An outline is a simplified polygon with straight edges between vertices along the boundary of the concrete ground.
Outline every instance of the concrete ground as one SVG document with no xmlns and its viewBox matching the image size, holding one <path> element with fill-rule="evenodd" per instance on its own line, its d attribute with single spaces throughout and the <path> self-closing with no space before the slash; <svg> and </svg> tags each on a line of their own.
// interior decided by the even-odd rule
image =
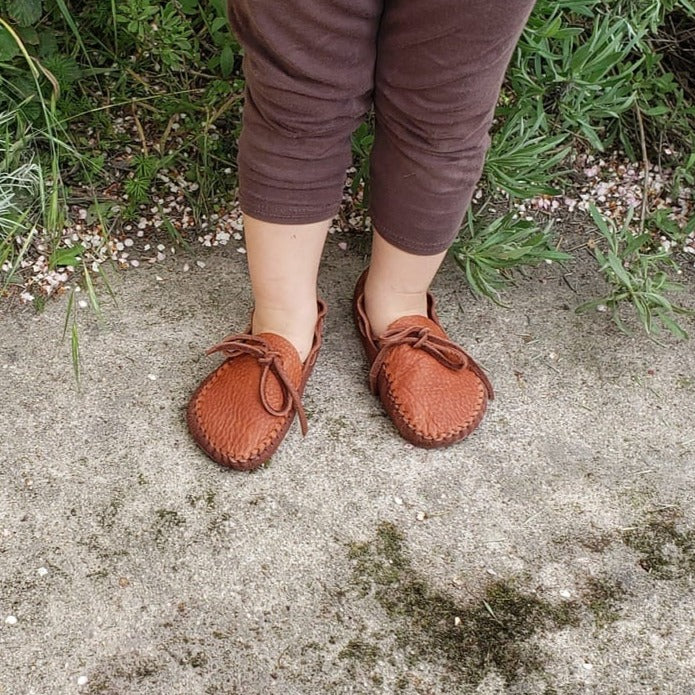
<svg viewBox="0 0 695 695">
<path fill-rule="evenodd" d="M 507 294 L 511 309 L 471 298 L 454 264 L 444 266 L 434 286 L 444 326 L 488 369 L 498 394 L 481 428 L 463 443 L 444 451 L 422 451 L 400 440 L 366 385 L 366 369 L 350 316 L 350 294 L 364 261 L 353 239 L 343 252 L 335 236 L 329 241 L 319 284 L 330 309 L 324 348 L 304 398 L 311 428 L 304 440 L 296 424 L 268 466 L 252 474 L 235 473 L 209 462 L 188 437 L 182 414 L 189 394 L 220 358 L 202 353 L 231 330 L 245 327 L 250 299 L 243 256 L 230 249 L 188 254 L 189 273 L 178 263 L 112 275 L 118 307 L 101 291 L 106 316 L 101 326 L 82 310 L 83 384 L 76 390 L 67 344 L 59 342 L 67 302 L 51 302 L 44 313 L 5 310 L 0 325 L 0 694 L 132 693 L 269 694 L 359 693 L 592 694 L 693 693 L 695 679 L 695 419 L 695 357 L 692 344 L 623 336 L 599 313 L 577 317 L 572 307 L 601 291 L 600 279 L 582 257 L 566 271 L 576 293 L 563 281 L 558 266 L 543 266 Z M 693 305 L 693 277 L 685 301 Z"/>
</svg>

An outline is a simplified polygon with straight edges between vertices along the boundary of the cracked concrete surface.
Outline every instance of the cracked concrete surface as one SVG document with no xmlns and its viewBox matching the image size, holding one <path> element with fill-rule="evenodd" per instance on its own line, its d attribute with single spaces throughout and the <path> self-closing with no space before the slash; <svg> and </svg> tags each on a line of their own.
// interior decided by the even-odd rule
<svg viewBox="0 0 695 695">
<path fill-rule="evenodd" d="M 132 271 L 112 277 L 118 307 L 104 295 L 104 323 L 84 315 L 81 337 L 83 376 L 80 391 L 75 386 L 67 346 L 59 342 L 66 302 L 51 302 L 43 314 L 5 309 L 0 326 L 0 693 L 197 693 L 206 694 L 421 693 L 622 695 L 691 693 L 695 681 L 694 534 L 695 362 L 692 345 L 665 338 L 661 347 L 642 335 L 624 336 L 599 314 L 578 317 L 570 309 L 601 290 L 596 272 L 580 259 L 572 264 L 574 294 L 556 266 L 542 266 L 508 293 L 509 309 L 471 298 L 454 264 L 446 263 L 434 285 L 443 325 L 486 367 L 498 393 L 481 428 L 463 443 L 441 451 L 419 450 L 400 440 L 366 386 L 366 368 L 350 318 L 350 295 L 364 260 L 355 249 L 340 251 L 335 236 L 327 246 L 319 284 L 329 307 L 324 347 L 305 395 L 310 431 L 303 439 L 296 424 L 268 466 L 252 474 L 235 473 L 210 463 L 187 436 L 183 414 L 187 397 L 219 359 L 203 352 L 230 330 L 244 328 L 250 301 L 244 258 L 230 249 L 203 253 L 207 266 L 180 273 L 182 258 L 168 266 Z M 693 278 L 685 301 L 693 305 Z"/>
</svg>

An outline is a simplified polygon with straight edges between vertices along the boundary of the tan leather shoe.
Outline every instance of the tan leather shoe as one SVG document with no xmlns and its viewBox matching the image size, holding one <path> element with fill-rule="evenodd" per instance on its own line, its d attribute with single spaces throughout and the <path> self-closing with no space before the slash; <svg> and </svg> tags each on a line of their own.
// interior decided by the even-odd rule
<svg viewBox="0 0 695 695">
<path fill-rule="evenodd" d="M 193 438 L 209 457 L 221 465 L 244 471 L 257 469 L 272 456 L 288 431 L 296 413 L 300 421 L 303 435 L 307 430 L 307 420 L 301 401 L 305 386 L 315 363 L 321 344 L 326 305 L 319 299 L 317 320 L 312 348 L 303 364 L 294 346 L 284 338 L 273 333 L 249 334 L 231 334 L 206 353 L 221 352 L 228 358 L 203 381 L 192 396 L 187 409 L 187 422 Z"/>
<path fill-rule="evenodd" d="M 402 436 L 414 445 L 427 448 L 446 446 L 461 440 L 473 431 L 481 421 L 486 410 L 488 401 L 494 399 L 493 388 L 481 367 L 459 346 L 449 339 L 438 320 L 433 296 L 428 292 L 428 317 L 415 315 L 403 317 L 391 323 L 381 337 L 373 334 L 364 306 L 364 288 L 368 269 L 363 272 L 356 286 L 353 303 L 354 318 L 370 365 L 369 381 L 372 392 L 379 397 L 384 407 Z"/>
</svg>

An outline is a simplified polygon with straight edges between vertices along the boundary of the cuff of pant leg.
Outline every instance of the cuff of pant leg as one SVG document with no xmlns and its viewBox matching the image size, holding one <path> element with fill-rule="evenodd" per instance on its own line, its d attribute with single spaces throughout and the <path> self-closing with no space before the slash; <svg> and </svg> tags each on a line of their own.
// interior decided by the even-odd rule
<svg viewBox="0 0 695 695">
<path fill-rule="evenodd" d="M 426 236 L 427 231 L 413 230 L 411 235 L 396 232 L 393 228 L 386 224 L 382 224 L 378 214 L 375 214 L 370 208 L 369 215 L 372 221 L 373 228 L 377 231 L 379 235 L 392 245 L 401 250 L 414 255 L 428 256 L 435 255 L 447 250 L 453 242 L 458 232 L 454 233 L 451 238 L 437 244 L 429 244 L 423 243 L 419 240 Z"/>
<path fill-rule="evenodd" d="M 291 224 L 298 225 L 318 223 L 335 217 L 338 211 L 339 205 L 335 204 L 321 207 L 301 206 L 294 207 L 283 205 L 275 205 L 244 196 L 240 196 L 239 202 L 240 208 L 243 213 L 263 222 L 279 224 Z"/>
</svg>

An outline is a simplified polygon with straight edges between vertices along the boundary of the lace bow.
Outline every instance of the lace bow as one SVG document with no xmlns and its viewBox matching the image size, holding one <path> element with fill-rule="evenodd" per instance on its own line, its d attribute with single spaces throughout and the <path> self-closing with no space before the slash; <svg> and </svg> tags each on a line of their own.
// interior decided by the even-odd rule
<svg viewBox="0 0 695 695">
<path fill-rule="evenodd" d="M 424 327 L 413 326 L 402 328 L 394 328 L 387 331 L 379 337 L 377 343 L 379 350 L 370 370 L 369 377 L 370 388 L 372 393 L 377 394 L 377 387 L 378 375 L 390 348 L 400 345 L 409 345 L 413 348 L 422 350 L 430 355 L 447 368 L 458 371 L 469 367 L 483 382 L 488 392 L 489 398 L 493 397 L 492 387 L 486 375 L 476 362 L 457 344 L 446 338 L 433 334 L 430 328 Z"/>
<path fill-rule="evenodd" d="M 236 357 L 242 354 L 248 354 L 256 358 L 257 362 L 263 367 L 260 381 L 259 392 L 261 402 L 266 411 L 273 416 L 284 417 L 288 415 L 294 407 L 300 422 L 302 434 L 306 435 L 308 428 L 307 418 L 301 402 L 301 397 L 283 367 L 281 354 L 272 349 L 265 339 L 255 335 L 245 334 L 233 334 L 228 336 L 207 351 L 208 355 L 219 352 L 230 358 Z M 268 376 L 272 372 L 280 384 L 284 396 L 281 408 L 276 408 L 271 405 L 266 395 L 266 388 Z"/>
</svg>

